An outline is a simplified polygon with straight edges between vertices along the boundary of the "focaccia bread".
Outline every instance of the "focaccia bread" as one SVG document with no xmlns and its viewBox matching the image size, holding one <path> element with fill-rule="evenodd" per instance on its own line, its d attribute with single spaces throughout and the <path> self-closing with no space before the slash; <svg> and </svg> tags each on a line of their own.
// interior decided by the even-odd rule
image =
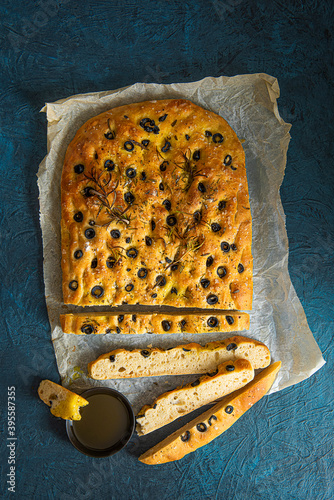
<svg viewBox="0 0 334 500">
<path fill-rule="evenodd" d="M 139 460 L 144 463 L 150 465 L 154 465 L 161 464 L 181 459 L 186 455 L 209 443 L 230 427 L 247 411 L 269 391 L 281 366 L 281 362 L 278 361 L 267 368 L 254 378 L 251 382 L 241 389 L 224 398 L 224 400 L 213 407 L 175 432 L 140 456 Z M 249 432 L 253 432 L 250 428 Z"/>
<path fill-rule="evenodd" d="M 140 334 L 151 333 L 153 334 L 194 333 L 233 332 L 249 329 L 249 314 L 240 312 L 229 312 L 227 313 L 218 313 L 202 315 L 196 314 L 184 314 L 180 315 L 162 314 L 155 314 L 89 313 L 67 314 L 60 315 L 61 326 L 64 332 L 68 334 L 86 335 L 95 334 Z"/>
<path fill-rule="evenodd" d="M 207 343 L 204 347 L 196 343 L 187 344 L 168 349 L 152 348 L 128 350 L 124 349 L 117 349 L 102 355 L 94 361 L 88 364 L 88 372 L 90 377 L 98 380 L 168 375 L 197 374 L 211 372 L 216 369 L 218 365 L 225 361 L 243 358 L 249 360 L 254 369 L 267 367 L 270 362 L 270 351 L 263 343 L 246 337 L 235 336 L 224 340 Z"/>
<path fill-rule="evenodd" d="M 88 401 L 77 394 L 49 380 L 43 380 L 40 384 L 38 390 L 38 394 L 41 400 L 46 404 L 51 407 L 50 411 L 54 416 L 69 420 L 81 420 L 81 415 L 79 409 L 89 404 Z"/>
<path fill-rule="evenodd" d="M 136 103 L 113 109 L 91 119 L 81 127 L 70 144 L 66 153 L 61 182 L 62 218 L 61 222 L 63 289 L 64 303 L 83 306 L 133 304 L 161 305 L 246 310 L 252 309 L 252 258 L 251 251 L 252 229 L 244 151 L 235 133 L 223 118 L 186 100 L 177 99 Z"/>
<path fill-rule="evenodd" d="M 251 381 L 254 377 L 254 371 L 252 366 L 248 360 L 240 359 L 233 361 L 227 361 L 219 365 L 217 369 L 212 373 L 207 374 L 188 384 L 167 392 L 161 395 L 154 401 L 153 405 L 146 405 L 141 409 L 136 418 L 137 423 L 136 428 L 138 435 L 145 435 L 159 428 L 196 409 L 239 389 Z"/>
</svg>

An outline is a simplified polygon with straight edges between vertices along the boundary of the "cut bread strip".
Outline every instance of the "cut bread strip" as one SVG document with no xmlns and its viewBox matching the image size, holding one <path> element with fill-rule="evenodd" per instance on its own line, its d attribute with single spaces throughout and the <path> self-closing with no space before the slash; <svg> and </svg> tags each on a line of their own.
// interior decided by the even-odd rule
<svg viewBox="0 0 334 500">
<path fill-rule="evenodd" d="M 246 330 L 249 328 L 249 314 L 241 312 L 227 312 L 223 313 L 170 315 L 172 314 L 134 314 L 90 313 L 64 314 L 60 315 L 61 326 L 64 333 L 81 335 L 88 334 L 138 334 L 151 333 L 155 334 L 192 333 L 231 332 Z"/>
<path fill-rule="evenodd" d="M 150 465 L 156 465 L 178 460 L 182 458 L 186 455 L 209 443 L 230 427 L 247 411 L 269 391 L 281 366 L 281 362 L 278 361 L 267 368 L 254 378 L 254 380 L 238 391 L 228 396 L 222 401 L 172 434 L 139 457 L 140 462 Z"/>
<path fill-rule="evenodd" d="M 88 405 L 88 401 L 77 394 L 72 392 L 61 386 L 49 380 L 43 380 L 40 384 L 38 390 L 38 394 L 41 400 L 46 404 L 51 407 L 51 412 L 54 416 L 69 420 L 78 420 L 82 419 L 78 408 Z"/>
<path fill-rule="evenodd" d="M 157 398 L 152 406 L 147 405 L 142 408 L 137 416 L 137 424 L 136 428 L 138 435 L 145 435 L 169 423 L 186 414 L 191 412 L 244 386 L 254 378 L 254 371 L 249 361 L 242 359 L 238 359 L 235 361 L 227 361 L 219 365 L 215 372 L 204 375 L 199 379 L 182 387 L 179 387 L 174 390 L 164 393 Z"/>
<path fill-rule="evenodd" d="M 270 353 L 267 347 L 261 342 L 241 336 L 235 336 L 221 341 L 210 342 L 203 347 L 199 344 L 193 343 L 182 345 L 169 349 L 152 348 L 128 350 L 124 349 L 117 349 L 102 355 L 88 365 L 88 373 L 91 378 L 98 380 L 168 375 L 195 374 L 205 373 L 215 370 L 219 364 L 227 360 L 248 359 L 252 365 L 254 369 L 267 367 L 270 362 Z"/>
</svg>

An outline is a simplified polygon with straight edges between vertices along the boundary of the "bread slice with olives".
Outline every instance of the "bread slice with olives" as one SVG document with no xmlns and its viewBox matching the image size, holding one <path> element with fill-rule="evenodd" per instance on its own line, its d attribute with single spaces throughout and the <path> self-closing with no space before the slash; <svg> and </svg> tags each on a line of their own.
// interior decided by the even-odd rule
<svg viewBox="0 0 334 500">
<path fill-rule="evenodd" d="M 196 343 L 181 345 L 168 349 L 152 348 L 128 350 L 124 349 L 117 349 L 102 355 L 88 364 L 88 372 L 90 377 L 97 380 L 159 376 L 164 375 L 199 374 L 213 371 L 223 362 L 242 358 L 249 360 L 254 369 L 266 367 L 270 362 L 270 351 L 262 342 L 241 336 L 234 336 L 221 341 L 210 342 L 203 346 Z"/>
<path fill-rule="evenodd" d="M 88 401 L 77 394 L 49 380 L 42 380 L 38 389 L 38 394 L 41 400 L 46 404 L 51 407 L 51 412 L 54 416 L 69 420 L 81 420 L 81 415 L 79 409 L 89 404 Z"/>
<path fill-rule="evenodd" d="M 209 443 L 220 435 L 230 427 L 247 411 L 268 392 L 273 383 L 281 365 L 280 360 L 267 368 L 259 374 L 248 384 L 244 387 L 226 397 L 219 403 L 172 434 L 140 456 L 139 460 L 144 463 L 150 465 L 155 465 L 180 460 L 186 455 Z"/>
<path fill-rule="evenodd" d="M 142 314 L 91 313 L 64 314 L 60 315 L 60 321 L 64 333 L 81 335 L 98 334 L 140 334 L 151 333 L 155 334 L 194 333 L 231 332 L 245 330 L 249 329 L 249 314 L 242 312 L 230 311 L 232 312 L 219 312 L 212 314 L 163 314 L 159 313 L 149 314 Z"/>
<path fill-rule="evenodd" d="M 162 394 L 155 400 L 153 405 L 146 405 L 141 409 L 136 418 L 137 423 L 136 428 L 138 435 L 145 435 L 159 428 L 196 409 L 239 389 L 251 381 L 254 377 L 254 371 L 252 366 L 248 360 L 242 359 L 238 359 L 234 361 L 227 361 L 219 365 L 216 370 L 201 377 L 193 382 Z"/>
</svg>

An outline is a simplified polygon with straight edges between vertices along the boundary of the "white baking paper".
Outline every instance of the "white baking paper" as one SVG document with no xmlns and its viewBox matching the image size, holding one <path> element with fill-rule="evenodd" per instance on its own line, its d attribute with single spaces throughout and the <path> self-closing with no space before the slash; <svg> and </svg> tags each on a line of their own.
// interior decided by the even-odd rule
<svg viewBox="0 0 334 500">
<path fill-rule="evenodd" d="M 173 98 L 185 98 L 225 118 L 242 141 L 246 156 L 246 164 L 253 224 L 254 297 L 250 331 L 239 333 L 263 341 L 270 349 L 273 361 L 282 360 L 282 368 L 271 391 L 275 392 L 308 378 L 324 364 L 321 353 L 308 326 L 304 311 L 293 287 L 288 272 L 288 261 L 289 251 L 284 214 L 279 192 L 284 175 L 290 128 L 280 117 L 277 105 L 279 94 L 278 81 L 265 73 L 232 77 L 206 78 L 198 82 L 166 85 L 140 83 L 114 91 L 77 95 L 52 103 L 47 103 L 43 110 L 47 113 L 48 129 L 48 154 L 41 163 L 38 174 L 38 183 L 40 195 L 40 220 L 43 238 L 45 292 L 53 342 L 59 371 L 64 385 L 79 392 L 92 386 L 103 385 L 118 389 L 128 397 L 137 412 L 143 404 L 151 404 L 156 396 L 183 383 L 194 380 L 196 376 L 177 376 L 101 381 L 93 381 L 87 377 L 87 363 L 103 353 L 116 348 L 144 348 L 148 346 L 169 347 L 192 341 L 204 344 L 209 341 L 226 338 L 231 334 L 121 335 L 115 334 L 82 336 L 63 334 L 58 317 L 61 312 L 80 311 L 78 307 L 64 306 L 62 302 L 61 284 L 60 221 L 61 216 L 60 199 L 60 185 L 62 166 L 66 150 L 79 127 L 90 118 L 113 107 L 140 101 Z M 123 306 L 122 310 L 134 310 L 133 306 Z"/>
</svg>

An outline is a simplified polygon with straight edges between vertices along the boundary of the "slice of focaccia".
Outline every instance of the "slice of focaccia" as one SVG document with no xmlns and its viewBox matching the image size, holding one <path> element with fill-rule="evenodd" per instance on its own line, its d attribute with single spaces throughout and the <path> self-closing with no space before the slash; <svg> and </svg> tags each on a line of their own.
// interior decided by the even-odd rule
<svg viewBox="0 0 334 500">
<path fill-rule="evenodd" d="M 64 314 L 60 316 L 61 325 L 64 332 L 70 334 L 84 335 L 95 334 L 141 334 L 150 333 L 154 334 L 193 333 L 231 332 L 249 329 L 249 315 L 245 312 L 234 312 L 207 314 L 166 314 L 156 313 L 152 314 L 92 313 Z"/>
<path fill-rule="evenodd" d="M 254 378 L 254 380 L 241 389 L 227 396 L 224 400 L 213 407 L 175 432 L 140 456 L 139 460 L 144 463 L 150 465 L 161 464 L 181 459 L 187 454 L 192 452 L 207 444 L 220 435 L 231 426 L 260 399 L 268 392 L 273 383 L 281 365 L 280 360 L 267 368 Z"/>
<path fill-rule="evenodd" d="M 236 336 L 220 341 L 210 342 L 203 347 L 199 344 L 193 343 L 182 345 L 169 349 L 152 348 L 128 350 L 124 349 L 117 349 L 102 355 L 88 365 L 88 372 L 90 377 L 98 380 L 166 375 L 197 374 L 214 371 L 218 365 L 228 360 L 234 360 L 239 358 L 248 359 L 251 363 L 254 369 L 266 367 L 270 362 L 270 353 L 268 348 L 261 342 L 246 337 Z"/>
<path fill-rule="evenodd" d="M 161 427 L 194 410 L 226 395 L 244 386 L 254 378 L 254 371 L 252 366 L 248 360 L 240 359 L 233 361 L 227 361 L 219 365 L 216 370 L 201 377 L 193 382 L 165 393 L 161 395 L 155 400 L 153 405 L 146 405 L 141 409 L 136 418 L 137 424 L 136 428 L 138 435 L 145 435 Z"/>
<path fill-rule="evenodd" d="M 77 394 L 49 380 L 43 380 L 40 384 L 38 390 L 38 394 L 41 400 L 46 404 L 51 407 L 51 412 L 54 416 L 69 420 L 80 420 L 81 416 L 79 411 L 80 407 L 88 405 L 88 401 Z"/>
<path fill-rule="evenodd" d="M 64 303 L 83 306 L 133 304 L 163 305 L 242 310 L 251 310 L 253 285 L 251 248 L 252 228 L 244 150 L 236 134 L 222 117 L 183 99 L 174 99 L 135 103 L 112 109 L 92 118 L 79 129 L 66 152 L 61 181 L 61 222 L 63 289 Z"/>
</svg>

